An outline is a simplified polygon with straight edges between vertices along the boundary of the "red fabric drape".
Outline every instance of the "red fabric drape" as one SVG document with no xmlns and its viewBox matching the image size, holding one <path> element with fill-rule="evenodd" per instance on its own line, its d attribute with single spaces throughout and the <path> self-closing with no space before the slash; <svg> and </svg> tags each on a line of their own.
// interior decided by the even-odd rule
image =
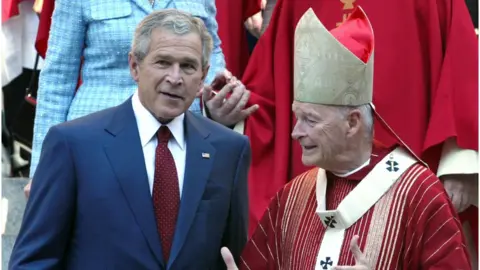
<svg viewBox="0 0 480 270">
<path fill-rule="evenodd" d="M 35 43 L 35 48 L 42 58 L 45 58 L 48 45 L 48 40 L 51 23 L 51 18 L 53 13 L 54 7 L 54 0 L 44 0 L 40 15 L 39 27 L 38 28 L 37 35 Z"/>
<path fill-rule="evenodd" d="M 247 65 L 249 57 L 249 52 L 245 27 L 244 26 L 244 21 L 248 18 L 260 11 L 260 0 L 216 0 L 217 14 L 216 18 L 219 26 L 218 31 L 222 44 L 221 46 L 224 54 L 227 68 L 233 75 L 239 78 L 243 75 L 244 70 Z"/>
<path fill-rule="evenodd" d="M 12 17 L 19 15 L 19 11 L 18 4 L 23 0 L 2 0 L 2 23 L 6 21 Z"/>
</svg>

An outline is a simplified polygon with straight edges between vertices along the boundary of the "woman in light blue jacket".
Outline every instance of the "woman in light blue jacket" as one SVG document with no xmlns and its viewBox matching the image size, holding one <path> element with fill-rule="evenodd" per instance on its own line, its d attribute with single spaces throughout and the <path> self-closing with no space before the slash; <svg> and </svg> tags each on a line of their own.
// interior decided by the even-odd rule
<svg viewBox="0 0 480 270">
<path fill-rule="evenodd" d="M 34 127 L 33 145 L 30 172 L 30 177 L 33 177 L 40 155 L 42 143 L 46 134 L 51 126 L 120 104 L 129 98 L 133 94 L 137 87 L 130 75 L 128 65 L 128 57 L 135 28 L 140 21 L 148 14 L 154 10 L 169 8 L 174 8 L 188 12 L 203 19 L 214 41 L 214 47 L 210 62 L 210 69 L 205 83 L 210 83 L 217 73 L 225 70 L 225 62 L 220 46 L 220 42 L 217 31 L 215 0 L 56 0 L 48 44 L 46 59 L 39 81 L 38 102 Z M 200 106 L 198 98 L 189 110 L 200 113 Z M 81 70 L 82 83 L 76 93 L 82 55 L 83 63 Z"/>
</svg>

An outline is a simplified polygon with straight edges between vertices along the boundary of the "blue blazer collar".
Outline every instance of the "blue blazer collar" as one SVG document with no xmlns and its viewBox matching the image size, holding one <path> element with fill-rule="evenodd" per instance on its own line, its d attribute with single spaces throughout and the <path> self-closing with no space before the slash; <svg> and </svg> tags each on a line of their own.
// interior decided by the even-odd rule
<svg viewBox="0 0 480 270">
<path fill-rule="evenodd" d="M 148 14 L 152 12 L 154 9 L 154 7 L 158 7 L 159 4 L 161 4 L 160 8 L 168 7 L 173 0 L 155 0 L 155 3 L 153 8 L 149 1 L 145 0 L 131 0 L 132 2 L 138 6 Z"/>
<path fill-rule="evenodd" d="M 143 234 L 152 254 L 157 260 L 162 269 L 166 266 L 163 258 L 162 253 L 159 235 L 157 231 L 156 220 L 145 165 L 144 157 L 132 104 L 131 97 L 126 102 L 116 107 L 116 111 L 111 120 L 107 125 L 105 130 L 111 137 L 104 147 L 105 152 L 118 182 L 129 205 L 133 215 Z"/>
</svg>

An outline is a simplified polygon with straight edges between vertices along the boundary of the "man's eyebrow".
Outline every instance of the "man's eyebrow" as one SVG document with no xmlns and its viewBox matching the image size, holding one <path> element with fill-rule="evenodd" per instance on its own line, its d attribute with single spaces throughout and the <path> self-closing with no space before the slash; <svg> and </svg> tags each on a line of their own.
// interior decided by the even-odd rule
<svg viewBox="0 0 480 270">
<path fill-rule="evenodd" d="M 160 58 L 165 59 L 171 59 L 172 57 L 170 55 L 166 54 L 158 54 L 153 58 L 158 59 Z"/>
<path fill-rule="evenodd" d="M 309 111 L 304 114 L 308 117 L 317 119 L 319 116 L 319 115 L 310 111 Z"/>
<path fill-rule="evenodd" d="M 199 63 L 197 59 L 189 57 L 185 57 L 181 59 L 184 61 L 182 62 L 184 62 L 195 65 L 199 65 Z"/>
<path fill-rule="evenodd" d="M 199 65 L 199 63 L 197 59 L 191 57 L 185 56 L 187 57 L 182 57 L 178 59 L 176 59 L 173 57 L 167 54 L 160 54 L 155 57 L 155 60 L 163 59 L 164 60 L 171 61 L 176 60 L 180 60 L 180 62 L 185 62 L 190 64 Z"/>
</svg>

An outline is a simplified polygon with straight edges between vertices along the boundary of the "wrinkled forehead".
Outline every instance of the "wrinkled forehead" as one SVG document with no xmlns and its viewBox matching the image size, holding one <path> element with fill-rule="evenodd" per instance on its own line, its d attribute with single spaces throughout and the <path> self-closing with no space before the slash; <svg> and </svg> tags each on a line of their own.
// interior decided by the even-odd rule
<svg viewBox="0 0 480 270">
<path fill-rule="evenodd" d="M 188 48 L 194 50 L 198 53 L 202 54 L 202 46 L 201 37 L 198 33 L 194 32 L 177 33 L 173 30 L 160 27 L 156 27 L 152 32 L 150 43 L 151 48 L 165 47 L 182 48 Z"/>
<path fill-rule="evenodd" d="M 189 60 L 186 62 L 194 62 L 200 65 L 202 54 L 202 46 L 200 37 L 196 33 L 176 34 L 170 31 L 157 28 L 152 34 L 152 38 L 150 43 L 149 54 L 154 58 L 160 58 L 168 60 Z"/>
<path fill-rule="evenodd" d="M 335 107 L 333 106 L 318 104 L 301 102 L 297 101 L 294 101 L 292 105 L 292 110 L 294 114 L 298 116 L 302 115 L 323 116 L 332 114 L 335 110 L 334 111 Z"/>
</svg>

